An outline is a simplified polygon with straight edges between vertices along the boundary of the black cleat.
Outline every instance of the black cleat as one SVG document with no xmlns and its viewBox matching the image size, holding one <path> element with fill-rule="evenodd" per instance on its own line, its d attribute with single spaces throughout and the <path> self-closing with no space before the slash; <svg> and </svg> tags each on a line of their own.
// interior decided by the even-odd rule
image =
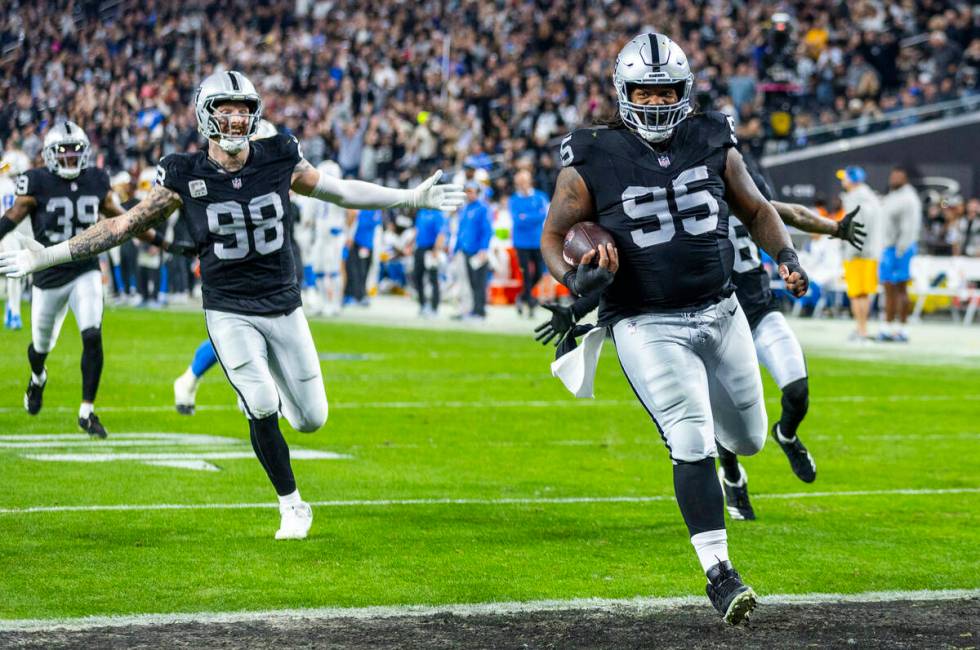
<svg viewBox="0 0 980 650">
<path fill-rule="evenodd" d="M 93 411 L 88 418 L 79 418 L 78 421 L 79 426 L 93 438 L 103 439 L 107 438 L 107 432 L 106 430 L 99 420 L 98 416 Z"/>
<path fill-rule="evenodd" d="M 179 414 L 184 415 L 193 415 L 195 412 L 195 405 L 177 404 L 176 406 L 176 410 Z"/>
<path fill-rule="evenodd" d="M 774 438 L 788 458 L 792 470 L 797 477 L 804 482 L 811 483 L 816 479 L 816 463 L 797 435 L 793 440 L 786 442 L 782 441 L 779 434 L 779 423 L 777 422 L 772 429 L 772 437 Z"/>
<path fill-rule="evenodd" d="M 741 577 L 729 561 L 723 561 L 710 568 L 707 572 L 708 583 L 706 587 L 706 592 L 712 604 L 721 615 L 725 622 L 734 626 L 746 620 L 750 612 L 756 607 L 757 597 L 753 590 L 742 582 Z"/>
<path fill-rule="evenodd" d="M 752 520 L 756 519 L 749 497 L 747 486 L 747 474 L 743 467 L 739 464 L 740 480 L 735 483 L 729 482 L 725 477 L 724 467 L 719 467 L 718 472 L 719 479 L 723 489 L 727 510 L 732 520 Z"/>
<path fill-rule="evenodd" d="M 30 415 L 37 415 L 40 411 L 42 407 L 43 390 L 46 385 L 46 381 L 40 385 L 36 384 L 30 379 L 24 398 L 24 407 Z"/>
</svg>

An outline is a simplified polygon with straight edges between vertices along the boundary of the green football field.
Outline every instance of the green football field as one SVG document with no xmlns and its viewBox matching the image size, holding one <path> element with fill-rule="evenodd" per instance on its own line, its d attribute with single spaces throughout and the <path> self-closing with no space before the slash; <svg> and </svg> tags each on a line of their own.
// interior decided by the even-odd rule
<svg viewBox="0 0 980 650">
<path fill-rule="evenodd" d="M 274 493 L 248 445 L 247 425 L 219 368 L 201 384 L 198 414 L 188 418 L 173 411 L 171 385 L 205 335 L 202 314 L 117 310 L 105 313 L 106 361 L 97 407 L 111 437 L 92 442 L 77 430 L 80 343 L 71 317 L 48 361 L 49 382 L 41 415 L 30 417 L 22 409 L 29 330 L 0 333 L 0 477 L 0 619 L 374 605 L 469 603 L 598 597 L 703 595 L 704 581 L 672 495 L 671 467 L 658 433 L 625 382 L 608 342 L 600 366 L 596 401 L 574 400 L 548 372 L 549 353 L 527 336 L 428 331 L 314 322 L 330 403 L 330 421 L 315 435 L 286 431 L 302 496 L 315 505 L 311 538 L 300 542 L 274 542 L 278 519 Z M 980 522 L 980 368 L 897 364 L 810 355 L 811 409 L 801 431 L 819 466 L 815 484 L 799 483 L 776 444 L 745 461 L 759 521 L 729 524 L 731 556 L 747 581 L 761 594 L 980 588 L 980 557 L 975 550 Z M 778 415 L 778 391 L 765 376 L 769 417 Z"/>
</svg>

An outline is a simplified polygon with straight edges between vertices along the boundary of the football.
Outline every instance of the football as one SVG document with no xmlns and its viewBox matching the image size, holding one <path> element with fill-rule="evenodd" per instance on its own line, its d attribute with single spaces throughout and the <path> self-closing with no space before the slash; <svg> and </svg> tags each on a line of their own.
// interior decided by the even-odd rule
<svg viewBox="0 0 980 650">
<path fill-rule="evenodd" d="M 579 264 L 583 256 L 590 251 L 596 249 L 600 244 L 615 243 L 610 233 L 595 222 L 586 221 L 577 223 L 566 233 L 563 246 L 563 256 L 566 262 L 575 266 Z"/>
</svg>

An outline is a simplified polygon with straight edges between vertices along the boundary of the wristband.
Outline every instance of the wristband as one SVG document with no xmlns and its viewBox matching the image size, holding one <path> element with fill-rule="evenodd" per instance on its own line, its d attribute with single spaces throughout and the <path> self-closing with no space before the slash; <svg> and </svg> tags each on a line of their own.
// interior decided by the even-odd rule
<svg viewBox="0 0 980 650">
<path fill-rule="evenodd" d="M 154 246 L 162 248 L 165 243 L 165 238 L 160 231 L 154 231 L 154 234 L 152 238 L 150 243 Z"/>
<path fill-rule="evenodd" d="M 568 288 L 571 293 L 577 297 L 579 296 L 578 292 L 574 289 L 574 277 L 577 272 L 574 268 L 564 274 L 562 280 L 562 284 Z"/>
<path fill-rule="evenodd" d="M 18 225 L 9 218 L 5 216 L 0 218 L 0 239 L 2 239 L 16 228 Z"/>
<path fill-rule="evenodd" d="M 793 264 L 799 265 L 799 261 L 797 253 L 792 247 L 784 247 L 777 253 L 776 260 L 779 265 L 788 264 L 786 265 Z"/>
<path fill-rule="evenodd" d="M 68 240 L 52 246 L 38 251 L 38 262 L 39 260 L 38 270 L 66 263 L 72 261 L 72 256 L 70 250 Z"/>
</svg>

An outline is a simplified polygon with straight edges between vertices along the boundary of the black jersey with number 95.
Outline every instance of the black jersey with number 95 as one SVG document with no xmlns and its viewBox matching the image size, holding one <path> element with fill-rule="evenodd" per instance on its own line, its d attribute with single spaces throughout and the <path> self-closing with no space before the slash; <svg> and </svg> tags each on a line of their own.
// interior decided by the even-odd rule
<svg viewBox="0 0 980 650">
<path fill-rule="evenodd" d="M 293 170 L 302 158 L 298 143 L 293 136 L 280 134 L 251 142 L 249 155 L 244 166 L 237 172 L 227 172 L 207 157 L 206 151 L 189 154 L 171 154 L 161 159 L 157 173 L 157 183 L 179 194 L 182 204 L 181 215 L 198 249 L 201 265 L 203 304 L 205 309 L 245 314 L 281 314 L 289 312 L 302 305 L 292 252 L 289 191 Z"/>
<path fill-rule="evenodd" d="M 596 221 L 613 235 L 621 264 L 612 284 L 603 293 L 600 309 L 600 324 L 611 324 L 624 317 L 663 310 L 673 310 L 704 305 L 731 293 L 733 247 L 728 238 L 728 208 L 725 198 L 724 173 L 728 148 L 737 144 L 731 122 L 721 112 L 692 115 L 678 125 L 668 146 L 655 149 L 627 128 L 589 128 L 577 130 L 562 141 L 560 151 L 563 166 L 576 168 L 588 187 L 595 205 Z"/>
<path fill-rule="evenodd" d="M 66 241 L 96 223 L 99 217 L 100 206 L 110 190 L 109 177 L 104 170 L 94 167 L 84 168 L 76 179 L 65 179 L 44 168 L 31 169 L 16 179 L 16 195 L 33 197 L 38 204 L 30 216 L 35 240 L 47 247 Z M 33 284 L 42 289 L 53 288 L 63 286 L 84 273 L 99 268 L 98 257 L 65 263 L 33 273 Z"/>
</svg>

